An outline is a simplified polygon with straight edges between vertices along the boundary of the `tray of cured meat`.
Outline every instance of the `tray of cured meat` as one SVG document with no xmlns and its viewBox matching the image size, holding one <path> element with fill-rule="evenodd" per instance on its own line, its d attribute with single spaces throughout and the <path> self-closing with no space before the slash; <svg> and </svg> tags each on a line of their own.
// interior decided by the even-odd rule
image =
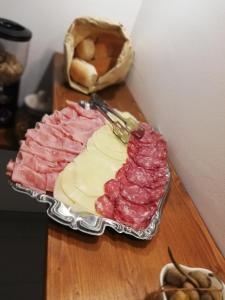
<svg viewBox="0 0 225 300">
<path fill-rule="evenodd" d="M 140 139 L 131 134 L 127 144 L 122 143 L 113 132 L 111 125 L 98 110 L 92 109 L 87 104 L 85 108 L 74 102 L 68 101 L 65 108 L 50 115 L 45 115 L 39 123 L 33 128 L 28 130 L 21 144 L 15 160 L 10 160 L 6 169 L 6 173 L 10 178 L 9 182 L 14 190 L 28 195 L 41 203 L 48 203 L 47 215 L 62 225 L 93 235 L 102 235 L 107 227 L 112 228 L 119 233 L 124 233 L 140 239 L 150 239 L 156 234 L 162 212 L 162 208 L 168 192 L 170 180 L 170 173 L 167 161 L 167 150 L 166 143 L 161 134 L 155 130 L 147 123 L 140 123 L 145 132 Z M 127 113 L 120 113 L 125 117 L 133 117 Z"/>
</svg>

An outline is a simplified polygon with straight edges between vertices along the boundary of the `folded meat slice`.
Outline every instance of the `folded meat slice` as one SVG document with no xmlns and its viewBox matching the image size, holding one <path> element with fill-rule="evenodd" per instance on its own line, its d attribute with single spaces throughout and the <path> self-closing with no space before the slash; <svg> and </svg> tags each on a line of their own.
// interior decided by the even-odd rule
<svg viewBox="0 0 225 300">
<path fill-rule="evenodd" d="M 41 174 L 35 171 L 31 168 L 21 163 L 16 163 L 12 174 L 12 181 L 22 184 L 25 188 L 26 187 L 40 191 L 46 191 L 46 174 Z"/>
<path fill-rule="evenodd" d="M 72 101 L 67 100 L 67 102 L 66 102 L 68 106 L 69 107 L 75 110 L 79 116 L 82 116 L 90 119 L 94 119 L 98 118 L 102 120 L 104 123 L 104 117 L 96 110 L 87 110 L 81 107 L 79 104 Z"/>
<path fill-rule="evenodd" d="M 76 111 L 76 110 L 70 108 L 70 107 L 66 107 L 60 111 L 58 111 L 56 110 L 53 114 L 49 115 L 47 115 L 47 114 L 43 116 L 42 121 L 43 123 L 52 124 L 58 125 L 65 122 L 69 122 L 72 119 L 76 119 L 78 115 Z"/>
<path fill-rule="evenodd" d="M 61 125 L 62 131 L 67 135 L 71 136 L 72 140 L 80 142 L 86 144 L 88 139 L 91 137 L 94 132 L 104 124 L 101 119 L 88 119 L 84 117 L 78 117 L 77 119 L 65 124 L 65 123 Z"/>
<path fill-rule="evenodd" d="M 6 170 L 6 175 L 11 176 L 14 168 L 15 162 L 12 160 L 10 160 L 7 165 Z"/>
<path fill-rule="evenodd" d="M 10 161 L 7 166 L 6 174 L 10 176 L 14 182 L 18 182 L 27 187 L 42 191 L 53 191 L 57 175 L 64 169 L 66 165 L 82 152 L 85 147 L 88 140 L 95 131 L 104 124 L 104 119 L 98 111 L 87 111 L 77 104 L 70 101 L 68 106 L 60 111 L 56 111 L 51 115 L 45 115 L 40 123 L 37 123 L 35 129 L 29 129 L 25 136 L 25 140 L 21 141 L 21 145 L 15 162 Z"/>
<path fill-rule="evenodd" d="M 39 173 L 44 173 L 44 174 L 56 172 L 59 172 L 65 167 L 66 163 L 62 163 L 52 162 L 46 160 L 30 153 L 20 150 L 18 154 L 16 160 L 16 164 L 21 163 L 29 167 L 35 171 Z"/>
<path fill-rule="evenodd" d="M 46 176 L 46 186 L 44 192 L 47 191 L 53 192 L 52 191 L 54 190 L 54 186 L 56 181 L 57 175 L 58 177 L 58 172 L 54 173 L 47 173 Z"/>
<path fill-rule="evenodd" d="M 83 150 L 84 146 L 82 143 L 78 142 L 62 136 L 61 137 L 53 135 L 53 131 L 49 125 L 49 127 L 47 131 L 45 127 L 39 126 L 39 128 L 31 129 L 28 130 L 25 136 L 26 138 L 30 138 L 32 139 L 42 146 L 59 150 L 61 150 L 75 154 L 79 153 Z"/>
<path fill-rule="evenodd" d="M 52 162 L 71 162 L 74 158 L 75 157 L 74 154 L 69 153 L 62 150 L 58 150 L 42 146 L 35 141 L 29 138 L 27 138 L 26 141 L 22 141 L 21 143 L 20 150 L 30 153 L 39 157 L 45 160 Z"/>
</svg>

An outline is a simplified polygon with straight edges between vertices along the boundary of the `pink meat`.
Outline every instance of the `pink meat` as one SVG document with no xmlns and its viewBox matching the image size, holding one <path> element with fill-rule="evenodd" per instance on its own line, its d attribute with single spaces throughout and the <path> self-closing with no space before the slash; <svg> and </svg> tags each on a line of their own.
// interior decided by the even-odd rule
<svg viewBox="0 0 225 300">
<path fill-rule="evenodd" d="M 167 163 L 165 159 L 162 159 L 158 157 L 158 155 L 157 151 L 150 157 L 151 156 L 147 156 L 145 157 L 138 154 L 134 159 L 137 165 L 140 167 L 145 168 L 143 169 L 148 170 L 155 169 L 165 167 Z"/>
<path fill-rule="evenodd" d="M 24 186 L 43 191 L 53 191 L 56 178 L 59 172 L 63 170 L 67 164 L 73 160 L 78 155 L 82 152 L 85 147 L 88 140 L 95 131 L 104 124 L 104 119 L 98 111 L 87 111 L 82 108 L 76 103 L 68 102 L 70 104 L 60 111 L 56 111 L 52 114 L 43 116 L 42 121 L 36 124 L 36 128 L 27 130 L 25 141 L 21 141 L 21 145 L 15 162 L 9 162 L 6 172 L 10 177 L 11 175 L 13 181 L 23 184 Z"/>
<path fill-rule="evenodd" d="M 46 186 L 45 191 L 50 191 L 51 193 L 54 189 L 56 179 L 58 175 L 58 172 L 54 173 L 47 173 L 46 176 Z"/>
<path fill-rule="evenodd" d="M 105 195 L 104 195 L 100 197 L 99 197 L 95 203 L 95 208 L 97 212 L 107 218 L 113 218 L 114 210 L 114 202 L 109 198 Z"/>
<path fill-rule="evenodd" d="M 114 215 L 114 219 L 118 222 L 127 226 L 131 227 L 136 230 L 144 230 L 149 224 L 150 220 L 147 219 L 143 221 L 138 219 L 134 220 L 130 219 L 123 219 L 123 218 L 120 213 L 116 210 L 115 209 Z"/>
<path fill-rule="evenodd" d="M 144 168 L 136 166 L 132 166 L 132 164 L 127 171 L 126 174 L 126 176 L 129 182 L 135 184 L 139 185 L 141 187 L 148 187 L 149 182 L 148 178 L 148 174 L 146 170 Z"/>
<path fill-rule="evenodd" d="M 109 181 L 105 184 L 105 194 L 100 199 L 107 197 L 107 199 L 113 199 L 115 207 L 112 219 L 138 230 L 142 230 L 147 227 L 156 211 L 158 203 L 164 193 L 164 189 L 167 182 L 166 170 L 167 160 L 167 153 L 166 144 L 161 135 L 153 130 L 150 125 L 144 123 L 140 124 L 145 128 L 145 134 L 140 140 L 133 135 L 131 135 L 128 145 L 128 159 L 118 171 L 116 174 L 116 178 Z M 107 208 L 102 207 L 102 211 L 107 210 Z M 104 205 L 104 201 L 102 201 L 101 205 Z"/>
<path fill-rule="evenodd" d="M 163 186 L 153 188 L 153 189 L 150 188 L 146 189 L 149 196 L 150 203 L 151 202 L 153 202 L 157 204 L 160 198 L 163 196 L 164 192 L 164 185 L 161 185 Z"/>
<path fill-rule="evenodd" d="M 10 160 L 7 165 L 6 170 L 6 174 L 9 176 L 11 176 L 14 168 L 15 162 L 12 160 Z"/>
<path fill-rule="evenodd" d="M 78 115 L 91 119 L 95 119 L 99 118 L 100 119 L 104 122 L 104 119 L 102 115 L 96 110 L 87 110 L 81 107 L 78 103 L 71 101 L 67 100 L 69 101 L 66 102 L 68 106 L 76 111 Z"/>
<path fill-rule="evenodd" d="M 58 111 L 56 110 L 53 114 L 49 115 L 44 115 L 42 119 L 42 123 L 52 124 L 57 125 L 64 123 L 69 122 L 73 119 L 76 119 L 77 117 L 78 116 L 76 111 L 70 107 L 66 107 L 60 111 Z"/>
<path fill-rule="evenodd" d="M 147 219 L 149 220 L 151 218 L 155 211 L 156 207 L 156 205 L 148 204 L 139 205 L 126 200 L 121 197 L 116 201 L 115 209 L 116 209 L 121 215 L 124 220 L 133 220 L 133 221 L 137 220 L 141 222 Z"/>
<path fill-rule="evenodd" d="M 71 121 L 69 120 L 76 119 L 78 115 L 76 111 L 76 110 L 70 108 L 72 107 L 67 107 L 69 106 L 66 107 L 60 111 L 59 110 L 61 123 Z"/>
<path fill-rule="evenodd" d="M 24 151 L 20 150 L 18 154 L 16 159 L 16 163 L 21 163 L 31 168 L 35 171 L 39 173 L 44 173 L 61 172 L 64 167 L 64 165 L 59 164 L 56 162 L 50 162 L 39 157 Z"/>
<path fill-rule="evenodd" d="M 84 117 L 78 117 L 77 119 L 70 122 L 66 124 L 62 124 L 62 129 L 64 133 L 72 138 L 72 140 L 87 144 L 86 143 L 87 141 L 97 129 L 104 125 L 104 124 L 101 119 L 88 119 Z"/>
<path fill-rule="evenodd" d="M 25 188 L 26 187 L 40 191 L 46 191 L 46 176 L 45 174 L 41 174 L 37 172 L 36 172 L 31 168 L 29 168 L 29 167 L 19 163 L 19 164 L 16 163 L 14 167 L 13 173 L 12 176 L 12 181 L 22 184 Z"/>
<path fill-rule="evenodd" d="M 74 155 L 69 153 L 62 150 L 58 150 L 39 145 L 38 143 L 31 139 L 28 139 L 27 137 L 26 141 L 22 141 L 21 144 L 20 148 L 22 151 L 30 153 L 39 157 L 45 160 L 52 162 L 62 162 L 66 161 L 67 162 L 71 162 L 74 158 L 75 157 Z"/>
<path fill-rule="evenodd" d="M 121 196 L 128 201 L 132 202 L 133 203 L 141 205 L 142 204 L 149 204 L 152 200 L 147 189 L 134 184 L 126 184 L 121 187 Z"/>
<path fill-rule="evenodd" d="M 37 123 L 36 128 L 48 132 L 58 139 L 60 142 L 61 140 L 62 148 L 64 149 L 68 149 L 68 152 L 76 153 L 80 153 L 85 147 L 83 143 L 72 140 L 72 138 L 70 134 L 64 131 L 61 125 L 60 126 L 52 124 L 41 123 Z"/>
<path fill-rule="evenodd" d="M 62 150 L 66 152 L 69 152 L 73 154 L 80 153 L 84 148 L 83 144 L 79 142 L 74 141 L 67 138 L 60 137 L 56 137 L 53 133 L 51 129 L 46 130 L 46 128 L 39 126 L 39 128 L 31 129 L 28 130 L 26 134 L 26 138 L 30 138 L 32 139 L 42 146 L 52 148 L 58 150 Z"/>
<path fill-rule="evenodd" d="M 106 194 L 109 199 L 110 197 L 110 200 L 114 201 L 119 197 L 120 193 L 120 182 L 114 179 L 112 179 L 105 183 L 104 187 L 105 191 L 105 196 Z"/>
<path fill-rule="evenodd" d="M 130 158 L 135 159 L 133 158 L 137 155 L 138 151 L 138 144 L 136 143 L 137 144 L 129 142 L 128 144 L 127 151 Z"/>
</svg>

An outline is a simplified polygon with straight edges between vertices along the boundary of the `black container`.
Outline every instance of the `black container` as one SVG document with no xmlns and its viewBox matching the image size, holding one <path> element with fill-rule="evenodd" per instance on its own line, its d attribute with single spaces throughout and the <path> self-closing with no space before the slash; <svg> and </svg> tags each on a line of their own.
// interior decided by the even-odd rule
<svg viewBox="0 0 225 300">
<path fill-rule="evenodd" d="M 6 19 L 0 18 L 0 127 L 10 127 L 14 125 L 14 119 L 17 106 L 20 82 L 23 73 L 26 65 L 29 47 L 29 42 L 32 36 L 32 32 L 21 25 L 12 21 Z"/>
</svg>

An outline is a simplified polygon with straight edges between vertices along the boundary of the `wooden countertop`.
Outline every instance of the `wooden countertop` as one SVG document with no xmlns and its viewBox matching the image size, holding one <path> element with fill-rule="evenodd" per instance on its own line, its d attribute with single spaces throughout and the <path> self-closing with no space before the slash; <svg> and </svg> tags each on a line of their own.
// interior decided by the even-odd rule
<svg viewBox="0 0 225 300">
<path fill-rule="evenodd" d="M 147 294 L 159 288 L 159 273 L 164 264 L 169 262 L 167 247 L 170 246 L 178 262 L 190 266 L 207 268 L 212 270 L 225 281 L 225 260 L 208 231 L 191 199 L 185 190 L 174 169 L 172 167 L 172 179 L 171 188 L 164 207 L 158 232 L 151 241 L 145 241 L 137 240 L 107 229 L 103 236 L 97 237 L 86 235 L 79 232 L 70 230 L 56 223 L 51 223 L 48 235 L 47 295 L 47 300 L 73 300 L 77 299 L 88 300 L 112 300 L 121 299 L 138 300 L 145 299 Z M 56 53 L 54 57 L 53 84 L 53 103 L 54 109 L 60 109 L 65 106 L 65 99 L 73 100 L 88 99 L 88 97 L 74 91 L 66 85 L 64 75 L 63 55 Z M 125 84 L 121 84 L 107 89 L 100 94 L 105 98 L 109 100 L 111 104 L 119 109 L 129 111 L 143 121 L 144 117 Z"/>
</svg>

